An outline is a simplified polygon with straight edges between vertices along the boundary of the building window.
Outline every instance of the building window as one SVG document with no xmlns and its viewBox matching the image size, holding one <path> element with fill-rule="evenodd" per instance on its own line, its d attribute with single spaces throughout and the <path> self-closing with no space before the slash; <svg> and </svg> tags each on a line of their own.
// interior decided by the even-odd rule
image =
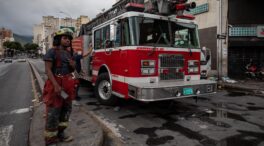
<svg viewBox="0 0 264 146">
<path fill-rule="evenodd" d="M 101 36 L 101 30 L 100 29 L 96 31 L 95 32 L 94 39 L 95 45 L 94 49 L 97 50 L 97 49 L 101 49 L 102 48 L 102 44 L 100 43 L 102 43 Z"/>
<path fill-rule="evenodd" d="M 229 28 L 229 36 L 257 36 L 257 28 L 255 27 L 231 27 L 233 28 Z"/>
</svg>

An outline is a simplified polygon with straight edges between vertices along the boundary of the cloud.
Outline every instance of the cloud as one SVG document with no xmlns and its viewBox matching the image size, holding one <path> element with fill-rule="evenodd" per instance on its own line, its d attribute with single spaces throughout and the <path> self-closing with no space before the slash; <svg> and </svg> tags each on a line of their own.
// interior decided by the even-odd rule
<svg viewBox="0 0 264 146">
<path fill-rule="evenodd" d="M 34 24 L 40 24 L 42 20 L 42 16 L 46 16 L 51 15 L 51 16 L 63 18 L 64 17 L 71 17 L 75 19 L 81 15 L 85 15 L 93 19 L 97 13 L 98 14 L 103 8 L 108 9 L 115 3 L 115 0 L 2 0 L 0 3 L 0 27 L 4 27 L 10 29 L 15 33 L 22 35 L 33 35 L 32 31 Z M 58 13 L 62 11 L 65 13 Z"/>
</svg>

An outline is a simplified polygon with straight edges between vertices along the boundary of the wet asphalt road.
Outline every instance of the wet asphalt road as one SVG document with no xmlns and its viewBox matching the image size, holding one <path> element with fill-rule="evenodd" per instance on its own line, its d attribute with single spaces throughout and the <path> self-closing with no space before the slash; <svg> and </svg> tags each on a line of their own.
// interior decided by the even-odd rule
<svg viewBox="0 0 264 146">
<path fill-rule="evenodd" d="M 180 99 L 168 102 L 143 103 L 132 100 L 127 101 L 123 100 L 120 101 L 118 106 L 114 107 L 100 105 L 88 89 L 83 84 L 78 94 L 82 97 L 81 102 L 87 110 L 92 111 L 96 115 L 123 141 L 125 146 L 264 146 L 264 97 L 250 96 L 237 93 L 229 93 L 225 91 L 220 91 L 216 94 L 199 97 L 198 103 L 196 103 L 194 99 L 190 98 Z M 38 66 L 44 66 L 40 61 L 34 64 Z"/>
<path fill-rule="evenodd" d="M 32 90 L 31 74 L 29 66 L 27 62 L 19 62 L 13 61 L 13 63 L 8 63 L 0 62 L 0 104 L 0 146 L 28 146 L 28 137 L 30 125 L 30 120 L 32 112 L 31 113 L 30 107 L 32 104 L 33 95 Z"/>
<path fill-rule="evenodd" d="M 123 141 L 126 146 L 264 146 L 264 99 L 260 97 L 248 96 L 241 94 L 233 93 L 231 94 L 224 91 L 221 91 L 214 95 L 200 97 L 197 104 L 192 98 L 181 99 L 169 102 L 143 103 L 131 100 L 132 101 L 121 101 L 117 107 L 112 107 L 100 105 L 92 96 L 88 97 L 85 90 L 80 94 L 83 97 L 82 102 L 88 110 L 92 111 L 107 123 Z"/>
</svg>

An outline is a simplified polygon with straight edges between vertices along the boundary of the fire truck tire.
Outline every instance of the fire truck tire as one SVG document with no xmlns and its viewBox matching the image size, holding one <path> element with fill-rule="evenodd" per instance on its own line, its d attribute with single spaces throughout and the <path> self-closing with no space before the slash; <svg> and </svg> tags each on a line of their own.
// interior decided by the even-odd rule
<svg viewBox="0 0 264 146">
<path fill-rule="evenodd" d="M 96 97 L 101 104 L 108 105 L 115 105 L 117 101 L 117 97 L 112 94 L 112 89 L 110 81 L 108 74 L 109 73 L 103 73 L 99 75 L 95 85 L 95 93 Z"/>
</svg>

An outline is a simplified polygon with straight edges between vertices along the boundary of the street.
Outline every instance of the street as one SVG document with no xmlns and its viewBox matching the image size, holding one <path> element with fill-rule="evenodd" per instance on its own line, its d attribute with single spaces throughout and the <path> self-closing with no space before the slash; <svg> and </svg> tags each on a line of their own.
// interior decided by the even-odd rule
<svg viewBox="0 0 264 146">
<path fill-rule="evenodd" d="M 119 136 L 126 145 L 145 145 L 151 146 L 154 145 L 164 145 L 173 146 L 171 145 L 184 146 L 186 145 L 191 146 L 245 146 L 264 146 L 263 136 L 264 137 L 263 109 L 264 102 L 262 98 L 251 96 L 246 96 L 233 94 L 229 94 L 224 91 L 221 91 L 214 95 L 199 97 L 198 104 L 192 98 L 181 99 L 169 102 L 149 103 L 142 103 L 135 101 L 122 101 L 120 105 L 116 107 L 109 107 L 101 105 L 93 98 L 85 98 L 81 101 L 86 105 L 87 110 L 91 110 L 102 119 L 106 121 L 109 125 L 113 125 L 117 136 Z"/>
<path fill-rule="evenodd" d="M 0 83 L 1 81 L 0 88 L 0 119 L 1 117 L 0 124 L 0 146 L 24 146 L 28 145 L 28 137 L 30 124 L 31 114 L 32 114 L 30 106 L 32 105 L 33 94 L 32 91 L 32 85 L 31 72 L 28 63 L 24 62 L 19 62 L 13 61 L 13 63 L 8 63 L 0 62 Z"/>
<path fill-rule="evenodd" d="M 87 87 L 83 85 L 79 93 L 82 98 L 81 102 L 83 106 L 87 111 L 91 111 L 97 117 L 113 132 L 115 136 L 123 142 L 127 146 L 152 146 L 156 145 L 169 146 L 249 146 L 264 146 L 264 125 L 263 121 L 264 117 L 263 113 L 264 109 L 264 101 L 263 97 L 251 96 L 239 93 L 229 93 L 225 91 L 220 91 L 215 94 L 199 97 L 197 104 L 193 98 L 177 99 L 179 100 L 148 103 L 144 103 L 133 100 L 121 100 L 118 106 L 105 106 L 98 103 Z M 39 61 L 35 61 L 35 64 L 40 72 L 44 62 Z M 39 73 L 43 75 L 43 70 Z"/>
</svg>

